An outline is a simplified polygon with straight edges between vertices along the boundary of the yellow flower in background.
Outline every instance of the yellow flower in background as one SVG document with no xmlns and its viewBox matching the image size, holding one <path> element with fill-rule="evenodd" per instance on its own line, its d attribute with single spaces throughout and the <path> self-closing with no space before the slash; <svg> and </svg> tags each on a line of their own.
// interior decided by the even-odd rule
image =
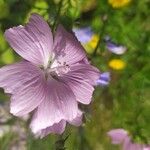
<svg viewBox="0 0 150 150">
<path fill-rule="evenodd" d="M 109 62 L 108 66 L 109 64 L 109 67 L 115 70 L 120 70 L 124 69 L 126 65 L 124 61 L 120 59 L 113 59 Z"/>
<path fill-rule="evenodd" d="M 99 37 L 97 34 L 94 34 L 91 28 L 92 27 L 84 27 L 80 28 L 73 28 L 73 31 L 78 40 L 79 40 L 85 49 L 88 54 L 92 54 L 94 51 L 98 43 L 100 38 Z"/>
<path fill-rule="evenodd" d="M 113 8 L 119 8 L 127 5 L 131 0 L 108 0 L 109 4 L 111 4 Z"/>
<path fill-rule="evenodd" d="M 99 36 L 96 34 L 94 34 L 91 39 L 88 43 L 88 44 L 91 48 L 95 49 L 99 40 Z"/>
<path fill-rule="evenodd" d="M 88 54 L 92 54 L 94 51 L 97 45 L 99 40 L 99 36 L 97 34 L 93 34 L 89 42 L 88 42 L 84 44 L 82 44 Z"/>
</svg>

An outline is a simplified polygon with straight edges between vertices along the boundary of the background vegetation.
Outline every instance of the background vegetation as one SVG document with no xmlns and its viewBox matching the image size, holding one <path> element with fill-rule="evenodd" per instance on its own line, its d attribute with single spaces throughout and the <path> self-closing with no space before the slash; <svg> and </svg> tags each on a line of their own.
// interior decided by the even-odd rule
<svg viewBox="0 0 150 150">
<path fill-rule="evenodd" d="M 63 1 L 55 0 L 0 0 L 0 66 L 13 63 L 20 59 L 10 47 L 4 38 L 4 34 L 5 30 L 11 27 L 23 24 L 27 21 L 29 16 L 32 12 L 36 12 L 42 15 L 48 22 L 52 26 L 56 20 L 56 23 L 60 22 L 69 30 L 73 27 L 91 27 L 95 35 L 100 36 L 100 43 L 98 47 L 96 55 L 89 54 L 96 48 L 90 49 L 88 56 L 92 63 L 99 68 L 103 72 L 108 70 L 111 74 L 111 80 L 109 86 L 105 87 L 97 87 L 91 105 L 87 106 L 81 106 L 85 113 L 84 124 L 79 128 L 68 126 L 63 138 L 65 138 L 69 135 L 68 139 L 65 142 L 66 149 L 71 150 L 116 150 L 120 147 L 112 145 L 110 140 L 107 136 L 108 131 L 114 128 L 123 128 L 129 131 L 135 141 L 142 143 L 150 143 L 150 97 L 149 93 L 150 78 L 150 67 L 149 63 L 150 55 L 150 0 L 133 0 L 126 6 L 119 8 L 114 8 L 109 4 L 107 0 L 61 0 Z M 29 131 L 28 122 L 14 117 L 9 114 L 8 103 L 9 105 L 9 98 L 3 94 L 3 90 L 1 88 L 0 95 L 0 150 L 47 150 L 54 149 L 55 142 L 59 137 L 55 135 L 51 135 L 42 139 L 35 139 Z M 125 45 L 127 48 L 127 52 L 120 56 L 108 52 L 103 38 L 108 35 L 117 43 Z M 116 58 L 122 60 L 127 65 L 121 70 L 115 70 L 108 66 L 109 61 Z M 89 52 L 88 46 L 86 49 Z"/>
</svg>

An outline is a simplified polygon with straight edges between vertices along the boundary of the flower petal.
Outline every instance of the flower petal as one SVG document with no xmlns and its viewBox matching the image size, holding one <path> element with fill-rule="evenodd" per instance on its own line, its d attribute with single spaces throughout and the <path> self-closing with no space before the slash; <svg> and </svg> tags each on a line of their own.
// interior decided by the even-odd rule
<svg viewBox="0 0 150 150">
<path fill-rule="evenodd" d="M 96 85 L 96 81 L 98 80 L 100 74 L 98 70 L 90 65 L 86 64 L 78 64 L 76 65 L 72 65 L 74 66 L 70 67 L 71 71 L 70 71 L 66 74 L 63 75 L 62 79 L 65 83 L 69 85 L 69 86 L 72 90 L 76 97 L 76 100 L 84 104 L 89 104 L 91 102 L 92 96 L 94 89 L 94 87 L 92 86 Z"/>
<path fill-rule="evenodd" d="M 78 114 L 77 115 L 73 120 L 69 121 L 69 123 L 75 126 L 80 126 L 82 123 L 82 119 L 83 115 L 82 111 L 78 110 Z"/>
<path fill-rule="evenodd" d="M 110 138 L 111 138 L 112 142 L 112 144 L 120 144 L 124 141 L 128 134 L 127 131 L 126 131 L 123 129 L 115 129 L 113 130 L 112 130 L 107 133 Z"/>
<path fill-rule="evenodd" d="M 44 129 L 50 126 L 52 126 L 56 123 L 60 122 L 62 120 L 72 120 L 76 117 L 78 109 L 77 104 L 76 100 L 75 102 L 75 97 L 73 93 L 70 88 L 63 83 L 57 81 L 53 79 L 50 79 L 48 84 L 47 87 L 47 91 L 46 89 L 47 94 L 44 101 L 39 105 L 34 115 L 33 119 L 31 123 L 31 128 L 34 134 L 35 133 L 36 133 L 42 129 Z"/>
<path fill-rule="evenodd" d="M 125 53 L 127 49 L 125 46 L 115 44 L 115 43 L 109 41 L 109 42 L 106 43 L 107 49 L 111 52 L 118 55 L 121 55 Z"/>
<path fill-rule="evenodd" d="M 0 87 L 4 88 L 5 90 L 5 92 L 10 93 L 12 94 L 11 101 L 11 113 L 17 116 L 22 116 L 30 112 L 36 108 L 41 102 L 43 100 L 45 84 L 44 83 L 44 77 L 42 71 L 33 65 L 29 62 L 25 61 L 22 61 L 22 62 L 7 66 L 1 68 L 0 71 Z"/>
<path fill-rule="evenodd" d="M 30 17 L 29 23 L 25 26 L 21 26 L 11 28 L 7 30 L 6 29 L 5 36 L 6 38 L 9 43 L 14 50 L 21 56 L 25 59 L 33 63 L 38 65 L 42 65 L 46 66 L 48 62 L 50 55 L 51 50 L 52 52 L 53 40 L 53 39 L 51 31 L 48 25 L 44 19 L 40 16 L 37 14 L 32 14 L 31 19 Z"/>
<path fill-rule="evenodd" d="M 110 73 L 108 72 L 103 72 L 105 73 L 101 73 L 99 79 L 97 81 L 97 85 L 103 86 L 107 86 L 109 84 L 110 80 Z"/>
<path fill-rule="evenodd" d="M 75 35 L 80 42 L 85 44 L 91 40 L 92 36 L 94 33 L 93 33 L 91 28 L 89 27 L 86 27 L 82 28 L 78 28 L 80 29 L 76 28 L 73 28 L 73 33 L 74 31 Z"/>
<path fill-rule="evenodd" d="M 140 144 L 133 143 L 130 149 L 131 150 L 143 150 L 143 146 L 144 145 Z"/>
<path fill-rule="evenodd" d="M 44 129 L 43 129 L 37 133 L 36 132 L 36 137 L 38 137 L 42 138 L 46 136 L 51 133 L 60 134 L 62 134 L 64 132 L 66 124 L 66 121 L 62 120 L 58 123 L 56 123 L 52 126 L 48 127 Z"/>
<path fill-rule="evenodd" d="M 72 34 L 66 31 L 63 27 L 64 26 L 59 25 L 56 31 L 55 37 L 54 40 L 54 52 L 58 60 L 63 61 L 64 61 L 68 64 L 73 64 L 81 60 L 86 57 L 85 52 L 79 41 L 76 39 L 75 35 Z"/>
<path fill-rule="evenodd" d="M 150 146 L 146 146 L 142 149 L 145 150 L 150 150 Z"/>
<path fill-rule="evenodd" d="M 123 148 L 121 149 L 126 150 L 133 150 L 131 149 L 133 144 L 132 143 L 130 137 L 126 136 L 124 139 L 123 144 Z"/>
<path fill-rule="evenodd" d="M 123 143 L 123 150 L 144 150 L 144 145 L 143 144 L 133 143 L 131 139 L 129 138 L 131 137 L 126 137 Z"/>
</svg>

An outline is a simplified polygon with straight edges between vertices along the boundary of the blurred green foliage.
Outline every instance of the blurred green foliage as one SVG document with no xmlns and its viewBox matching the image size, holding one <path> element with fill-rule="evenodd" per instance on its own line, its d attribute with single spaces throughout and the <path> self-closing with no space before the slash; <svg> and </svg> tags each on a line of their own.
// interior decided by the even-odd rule
<svg viewBox="0 0 150 150">
<path fill-rule="evenodd" d="M 81 128 L 69 127 L 68 126 L 65 137 L 69 132 L 70 135 L 66 142 L 66 149 L 71 150 L 115 150 L 119 147 L 111 145 L 106 133 L 113 128 L 124 128 L 130 132 L 136 142 L 137 141 L 150 144 L 150 98 L 149 89 L 150 81 L 149 77 L 150 73 L 150 67 L 149 63 L 150 53 L 150 0 L 142 0 L 140 1 L 134 0 L 127 6 L 118 9 L 114 9 L 108 4 L 107 0 L 62 0 L 38 0 L 0 0 L 0 65 L 10 64 L 20 59 L 8 45 L 4 37 L 5 29 L 25 23 L 32 12 L 36 12 L 42 15 L 49 23 L 52 27 L 57 18 L 57 23 L 61 22 L 68 30 L 75 26 L 81 27 L 86 26 L 91 26 L 94 32 L 99 35 L 101 39 L 97 54 L 96 56 L 89 55 L 89 57 L 95 65 L 103 71 L 111 71 L 111 82 L 109 86 L 105 88 L 98 87 L 94 95 L 94 100 L 91 104 L 91 106 L 84 107 L 86 121 Z M 52 135 L 41 140 L 35 139 L 29 135 L 27 142 L 27 150 L 39 150 L 43 149 L 46 150 L 53 149 L 56 137 Z M 126 46 L 128 49 L 124 55 L 118 56 L 111 54 L 107 51 L 103 40 L 105 35 L 109 35 L 113 40 Z M 115 71 L 108 67 L 108 61 L 114 58 L 120 58 L 126 62 L 126 68 L 120 71 Z M 10 145 L 12 134 L 10 134 L 0 140 L 0 146 L 2 150 L 8 150 Z M 4 97 L 1 91 L 0 98 L 0 102 L 4 102 Z M 61 3 L 60 14 L 57 13 Z"/>
</svg>

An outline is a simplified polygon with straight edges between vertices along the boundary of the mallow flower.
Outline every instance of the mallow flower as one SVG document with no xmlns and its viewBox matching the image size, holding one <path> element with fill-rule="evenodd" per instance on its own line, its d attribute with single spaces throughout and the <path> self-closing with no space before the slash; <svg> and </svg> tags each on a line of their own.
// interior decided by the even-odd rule
<svg viewBox="0 0 150 150">
<path fill-rule="evenodd" d="M 111 138 L 112 142 L 112 144 L 121 144 L 122 146 L 122 150 L 150 150 L 150 145 L 141 144 L 133 142 L 133 141 L 126 130 L 122 129 L 114 129 L 112 130 L 107 133 L 110 138 Z"/>
<path fill-rule="evenodd" d="M 5 92 L 10 94 L 11 96 L 10 112 L 14 115 L 20 117 L 24 116 L 32 112 L 32 118 L 30 126 L 32 131 L 36 136 L 43 137 L 51 133 L 56 133 L 61 134 L 65 130 L 66 122 L 78 126 L 82 123 L 82 113 L 78 107 L 78 102 L 84 104 L 89 104 L 91 101 L 92 95 L 96 81 L 99 77 L 99 70 L 89 64 L 84 50 L 81 45 L 72 33 L 67 32 L 62 25 L 58 25 L 56 32 L 52 34 L 50 27 L 47 23 L 42 17 L 37 14 L 32 14 L 30 18 L 28 23 L 24 26 L 20 25 L 9 29 L 5 31 L 5 37 L 8 42 L 13 49 L 24 59 L 17 63 L 6 66 L 0 68 L 0 87 L 4 88 Z"/>
</svg>

